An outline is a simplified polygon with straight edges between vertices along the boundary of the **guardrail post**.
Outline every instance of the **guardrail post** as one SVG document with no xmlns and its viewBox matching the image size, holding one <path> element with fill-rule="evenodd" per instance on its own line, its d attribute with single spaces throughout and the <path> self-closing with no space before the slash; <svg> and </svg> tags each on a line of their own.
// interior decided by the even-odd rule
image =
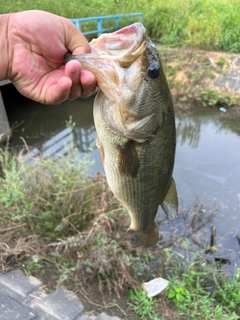
<svg viewBox="0 0 240 320">
<path fill-rule="evenodd" d="M 98 38 L 102 33 L 102 20 L 100 19 L 96 20 L 98 21 Z"/>
<path fill-rule="evenodd" d="M 116 17 L 115 20 L 115 28 L 118 29 L 119 27 L 119 17 Z"/>
<path fill-rule="evenodd" d="M 0 92 L 0 143 L 3 143 L 6 139 L 11 133 L 9 124 L 5 108 L 4 103 L 2 97 L 1 90 Z"/>
<path fill-rule="evenodd" d="M 81 24 L 78 20 L 76 23 L 77 28 L 81 31 Z"/>
</svg>

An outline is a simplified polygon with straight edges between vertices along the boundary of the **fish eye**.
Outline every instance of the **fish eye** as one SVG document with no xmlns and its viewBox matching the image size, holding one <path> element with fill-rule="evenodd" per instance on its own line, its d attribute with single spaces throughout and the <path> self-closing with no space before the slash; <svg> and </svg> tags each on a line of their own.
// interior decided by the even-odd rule
<svg viewBox="0 0 240 320">
<path fill-rule="evenodd" d="M 159 77 L 160 73 L 160 69 L 159 64 L 154 62 L 155 63 L 150 64 L 149 68 L 148 69 L 148 74 L 149 78 L 153 79 L 157 79 Z"/>
</svg>

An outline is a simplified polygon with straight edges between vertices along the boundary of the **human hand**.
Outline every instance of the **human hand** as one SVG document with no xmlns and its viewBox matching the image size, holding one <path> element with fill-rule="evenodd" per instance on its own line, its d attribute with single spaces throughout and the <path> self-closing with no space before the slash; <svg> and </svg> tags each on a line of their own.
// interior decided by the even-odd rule
<svg viewBox="0 0 240 320">
<path fill-rule="evenodd" d="M 77 61 L 70 61 L 65 67 L 63 57 L 69 50 L 75 54 L 89 53 L 91 49 L 86 39 L 73 23 L 67 19 L 47 12 L 41 11 L 34 10 L 9 14 L 8 28 L 9 66 L 7 74 L 7 78 L 11 80 L 18 90 L 25 96 L 36 101 L 47 104 L 57 104 L 67 99 L 72 100 L 80 96 L 86 96 L 94 92 L 96 88 L 96 81 L 95 77 L 91 72 L 81 69 L 81 64 Z"/>
</svg>

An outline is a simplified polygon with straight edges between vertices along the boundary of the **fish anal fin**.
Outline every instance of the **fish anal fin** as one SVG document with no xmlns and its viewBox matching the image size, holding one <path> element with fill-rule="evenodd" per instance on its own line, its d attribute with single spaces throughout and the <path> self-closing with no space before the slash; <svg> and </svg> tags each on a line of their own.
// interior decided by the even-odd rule
<svg viewBox="0 0 240 320">
<path fill-rule="evenodd" d="M 129 140 L 128 142 L 121 146 L 119 144 L 118 149 L 118 168 L 120 172 L 121 173 L 132 177 L 136 177 L 139 169 L 139 161 L 137 152 L 133 141 Z"/>
<path fill-rule="evenodd" d="M 166 215 L 169 220 L 175 219 L 178 214 L 178 199 L 176 187 L 174 179 L 172 178 L 169 188 L 161 204 L 161 206 Z"/>
</svg>

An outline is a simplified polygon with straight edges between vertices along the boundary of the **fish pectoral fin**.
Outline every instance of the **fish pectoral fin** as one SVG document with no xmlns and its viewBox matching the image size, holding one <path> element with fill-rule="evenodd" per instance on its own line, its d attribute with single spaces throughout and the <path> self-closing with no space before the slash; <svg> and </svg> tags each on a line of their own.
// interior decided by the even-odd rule
<svg viewBox="0 0 240 320">
<path fill-rule="evenodd" d="M 137 152 L 135 148 L 134 141 L 129 140 L 123 145 L 118 145 L 118 168 L 120 172 L 121 173 L 132 177 L 136 177 L 139 169 L 139 161 Z"/>
<path fill-rule="evenodd" d="M 178 214 L 178 199 L 176 187 L 174 179 L 172 178 L 169 188 L 161 204 L 161 206 L 166 215 L 169 220 L 175 219 Z"/>
<path fill-rule="evenodd" d="M 159 127 L 156 115 L 157 114 L 153 113 L 142 119 L 126 125 L 126 130 L 123 134 L 128 138 L 134 140 L 134 141 L 142 143 L 155 137 L 155 136 L 158 131 Z"/>
</svg>

